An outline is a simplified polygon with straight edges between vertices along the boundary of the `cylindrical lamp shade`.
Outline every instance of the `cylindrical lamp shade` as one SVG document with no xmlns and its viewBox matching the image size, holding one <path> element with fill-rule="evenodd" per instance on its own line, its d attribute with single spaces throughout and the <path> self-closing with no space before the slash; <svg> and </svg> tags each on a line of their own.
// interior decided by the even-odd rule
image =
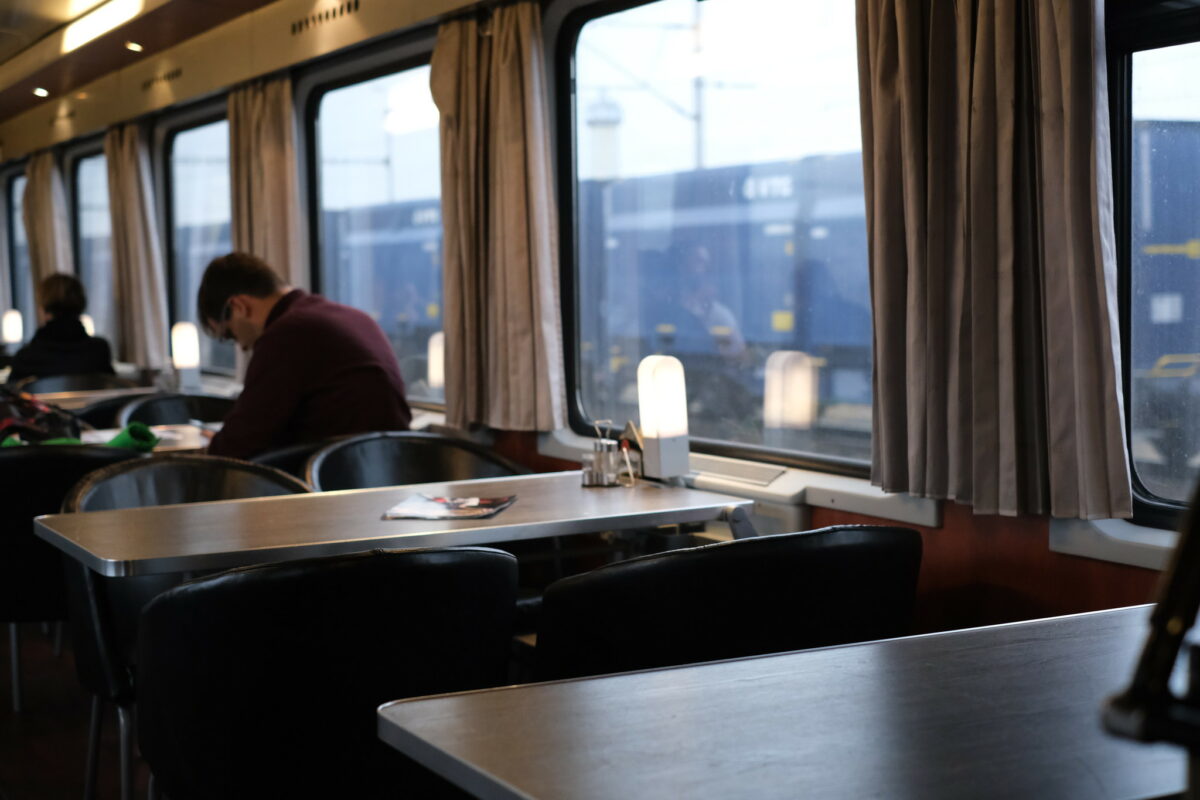
<svg viewBox="0 0 1200 800">
<path fill-rule="evenodd" d="M 444 388 L 445 379 L 444 366 L 444 333 L 439 331 L 431 336 L 428 343 L 427 358 L 427 381 L 430 388 L 435 389 Z"/>
<path fill-rule="evenodd" d="M 671 356 L 653 355 L 643 359 L 638 366 L 638 393 L 640 421 L 643 438 L 643 469 L 648 478 L 669 478 L 687 474 L 689 470 L 686 384 L 683 366 L 679 360 Z"/>
<path fill-rule="evenodd" d="M 193 322 L 181 321 L 172 326 L 171 333 L 171 347 L 173 363 L 177 370 L 198 368 L 200 364 L 200 354 L 198 330 Z"/>
<path fill-rule="evenodd" d="M 83 326 L 86 333 L 90 336 L 95 336 L 95 326 L 93 318 L 87 314 L 82 314 L 80 317 L 80 321 Z"/>
<path fill-rule="evenodd" d="M 819 385 L 818 360 L 801 351 L 776 351 L 769 355 L 766 362 L 764 384 L 764 427 L 778 429 L 809 429 L 815 423 L 818 411 Z"/>
<path fill-rule="evenodd" d="M 20 311 L 16 309 L 11 309 L 4 312 L 0 326 L 2 329 L 1 335 L 5 344 L 20 344 L 23 340 L 23 319 Z"/>
</svg>

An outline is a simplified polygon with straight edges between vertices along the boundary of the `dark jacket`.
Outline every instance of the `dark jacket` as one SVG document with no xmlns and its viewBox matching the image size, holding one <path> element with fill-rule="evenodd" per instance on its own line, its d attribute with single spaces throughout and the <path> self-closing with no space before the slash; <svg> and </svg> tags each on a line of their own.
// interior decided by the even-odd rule
<svg viewBox="0 0 1200 800">
<path fill-rule="evenodd" d="M 78 318 L 54 318 L 39 328 L 30 342 L 18 351 L 12 360 L 12 370 L 9 376 L 9 382 L 32 376 L 40 378 L 61 375 L 114 373 L 109 345 L 105 339 L 89 336 Z"/>
<path fill-rule="evenodd" d="M 341 435 L 381 430 L 406 430 L 412 417 L 405 396 L 405 388 L 391 344 L 378 324 L 362 311 L 296 289 L 279 300 L 269 314 L 246 370 L 244 389 L 208 449 L 211 454 L 245 458 L 283 446 Z"/>
</svg>

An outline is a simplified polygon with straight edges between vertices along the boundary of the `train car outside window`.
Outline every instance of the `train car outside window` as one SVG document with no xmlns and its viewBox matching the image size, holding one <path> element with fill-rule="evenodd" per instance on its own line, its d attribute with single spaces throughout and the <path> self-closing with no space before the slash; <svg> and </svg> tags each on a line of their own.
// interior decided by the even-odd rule
<svg viewBox="0 0 1200 800">
<path fill-rule="evenodd" d="M 12 271 L 12 295 L 15 307 L 22 313 L 24 338 L 29 340 L 37 326 L 37 318 L 34 293 L 34 285 L 27 233 L 23 221 L 23 196 L 26 184 L 25 175 L 19 175 L 10 180 L 8 198 L 10 242 L 10 267 Z"/>
<path fill-rule="evenodd" d="M 173 322 L 188 320 L 196 322 L 196 296 L 204 269 L 213 258 L 232 250 L 229 127 L 225 119 L 179 131 L 172 137 L 169 160 L 172 258 L 172 294 Z M 230 373 L 236 368 L 234 345 L 201 336 L 201 367 L 206 370 Z"/>
<path fill-rule="evenodd" d="M 788 0 L 661 0 L 583 20 L 574 46 L 575 86 L 573 99 L 575 264 L 577 427 L 596 417 L 621 421 L 637 418 L 636 369 L 643 356 L 660 352 L 677 356 L 686 368 L 691 436 L 729 444 L 863 462 L 870 458 L 871 384 L 871 323 L 858 97 L 854 3 L 795 3 Z"/>
<path fill-rule="evenodd" d="M 314 129 L 320 225 L 320 289 L 329 298 L 366 311 L 381 325 L 395 349 L 411 400 L 439 403 L 443 401 L 440 364 L 430 370 L 429 353 L 439 358 L 440 350 L 430 342 L 442 329 L 442 254 L 438 114 L 429 90 L 429 66 L 420 66 L 325 91 L 318 97 Z"/>
<path fill-rule="evenodd" d="M 1188 43 L 1133 53 L 1131 64 L 1129 223 L 1130 294 L 1129 321 L 1131 446 L 1133 465 L 1142 486 L 1158 498 L 1185 502 L 1200 471 L 1200 310 L 1195 299 L 1200 295 L 1200 166 L 1200 89 L 1190 77 L 1200 68 L 1200 43 Z"/>
<path fill-rule="evenodd" d="M 88 294 L 88 313 L 92 318 L 96 335 L 106 338 L 114 348 L 118 346 L 115 309 L 116 300 L 112 266 L 112 230 L 107 178 L 107 164 L 103 153 L 82 157 L 75 161 L 73 191 L 76 244 L 76 260 L 79 277 Z"/>
</svg>

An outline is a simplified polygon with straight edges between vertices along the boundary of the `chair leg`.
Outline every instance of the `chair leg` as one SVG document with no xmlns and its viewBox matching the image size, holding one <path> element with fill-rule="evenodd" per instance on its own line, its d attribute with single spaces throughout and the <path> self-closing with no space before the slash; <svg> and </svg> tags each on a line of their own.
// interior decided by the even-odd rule
<svg viewBox="0 0 1200 800">
<path fill-rule="evenodd" d="M 61 620 L 54 624 L 53 652 L 56 658 L 61 657 L 63 648 L 64 628 L 64 624 Z"/>
<path fill-rule="evenodd" d="M 13 622 L 9 624 L 12 685 L 12 699 L 14 712 L 18 713 L 22 711 L 20 668 L 20 652 L 19 629 L 18 623 Z"/>
<path fill-rule="evenodd" d="M 147 793 L 147 800 L 161 800 L 161 796 L 159 792 L 153 772 L 150 772 Z"/>
<path fill-rule="evenodd" d="M 86 764 L 84 796 L 85 800 L 95 800 L 98 768 L 98 753 L 105 701 L 98 695 L 93 695 L 92 703 Z"/>
<path fill-rule="evenodd" d="M 117 706 L 119 725 L 120 747 L 120 800 L 133 800 L 133 739 L 134 733 L 133 706 Z"/>
</svg>

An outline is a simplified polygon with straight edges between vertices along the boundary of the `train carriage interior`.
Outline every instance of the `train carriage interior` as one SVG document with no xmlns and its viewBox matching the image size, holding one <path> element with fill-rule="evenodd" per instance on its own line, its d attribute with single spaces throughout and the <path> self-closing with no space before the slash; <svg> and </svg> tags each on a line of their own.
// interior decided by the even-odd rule
<svg viewBox="0 0 1200 800">
<path fill-rule="evenodd" d="M 328 536 L 318 528 L 391 482 L 358 468 L 351 489 L 314 492 L 313 464 L 334 463 L 339 437 L 293 441 L 247 457 L 283 491 L 182 494 L 237 505 L 224 525 L 295 526 L 294 541 L 201 544 L 217 517 L 156 517 L 176 501 L 146 500 L 59 515 L 62 500 L 0 523 L 0 616 L 6 626 L 0 709 L 0 798 L 216 797 L 328 790 L 329 773 L 277 781 L 287 748 L 265 744 L 258 770 L 239 752 L 220 781 L 188 775 L 188 747 L 136 739 L 170 730 L 169 718 L 136 708 L 137 663 L 170 665 L 135 633 L 141 601 L 100 649 L 123 674 L 110 719 L 76 659 L 83 624 L 61 586 L 41 617 L 22 602 L 29 552 L 93 569 L 92 607 L 152 573 L 170 573 L 159 611 L 231 592 L 296 580 L 350 595 L 344 584 L 304 573 L 315 555 L 373 576 L 364 550 L 481 546 L 514 553 L 516 568 L 496 556 L 490 593 L 510 599 L 500 666 L 455 685 L 456 665 L 404 683 L 377 703 L 472 689 L 492 714 L 493 687 L 558 678 L 549 659 L 628 663 L 671 677 L 686 663 L 825 647 L 770 674 L 805 675 L 872 662 L 893 685 L 844 692 L 852 706 L 891 734 L 875 753 L 880 796 L 1173 796 L 1187 784 L 1180 748 L 1129 743 L 1102 732 L 1100 706 L 1132 677 L 1150 608 L 1175 583 L 1200 586 L 1179 544 L 1200 466 L 1200 0 L 797 1 L 793 0 L 0 0 L 0 381 L 0 467 L 23 408 L 67 415 L 83 443 L 106 441 L 149 395 L 178 394 L 157 442 L 201 452 L 246 386 L 255 353 L 216 330 L 198 300 L 206 266 L 233 250 L 261 256 L 287 284 L 363 312 L 382 333 L 398 364 L 416 433 L 378 437 L 373 458 L 416 459 L 419 484 L 490 480 L 518 499 L 472 537 L 391 536 L 382 508 Z M 733 763 L 636 778 L 653 748 L 597 777 L 588 758 L 521 756 L 539 738 L 500 726 L 478 751 L 416 716 L 425 700 L 379 712 L 379 727 L 321 740 L 330 764 L 358 771 L 345 796 L 617 797 L 640 785 L 646 795 L 691 796 L 861 796 L 872 769 L 822 782 L 827 761 L 799 744 L 736 751 L 762 768 Z M 1053 625 L 1103 626 L 1126 613 L 1114 656 L 1076 701 L 1095 748 L 1019 769 L 974 795 L 951 769 L 952 757 L 904 749 L 900 705 L 949 702 L 899 665 L 961 641 L 989 676 L 1025 629 L 1030 641 L 1072 637 Z M 76 276 L 88 294 L 84 329 L 109 343 L 115 374 L 83 390 L 39 391 L 17 356 L 50 324 L 39 285 L 57 272 Z M 806 592 L 736 548 L 747 538 L 809 532 L 810 538 L 769 558 L 828 559 Z M 167 518 L 180 553 L 128 534 L 148 554 L 120 549 L 113 516 L 131 511 L 128 527 Z M 414 652 L 454 653 L 434 628 L 398 629 Z M 714 679 L 748 728 L 767 713 L 760 702 Z M 870 604 L 910 603 L 902 625 L 872 626 Z M 1140 727 L 1132 738 L 1200 744 L 1167 724 Z M 17 466 L 5 497 L 42 496 L 21 484 L 46 476 Z M 349 629 L 330 656 L 330 675 L 357 657 Z M 151 669 L 145 680 L 162 702 L 187 703 Z M 703 641 L 688 659 L 666 654 L 686 630 Z M 1182 649 L 1193 609 L 1171 620 L 1171 647 Z M 652 579 L 694 595 L 657 606 Z M 618 687 L 580 667 L 562 685 Z M 892 772 L 905 757 L 930 761 L 922 777 Z M 1048 752 L 1075 733 L 1046 723 Z M 538 660 L 538 623 L 559 625 Z M 617 502 L 654 488 L 647 511 Z M 548 716 L 561 706 L 517 693 Z"/>
</svg>

